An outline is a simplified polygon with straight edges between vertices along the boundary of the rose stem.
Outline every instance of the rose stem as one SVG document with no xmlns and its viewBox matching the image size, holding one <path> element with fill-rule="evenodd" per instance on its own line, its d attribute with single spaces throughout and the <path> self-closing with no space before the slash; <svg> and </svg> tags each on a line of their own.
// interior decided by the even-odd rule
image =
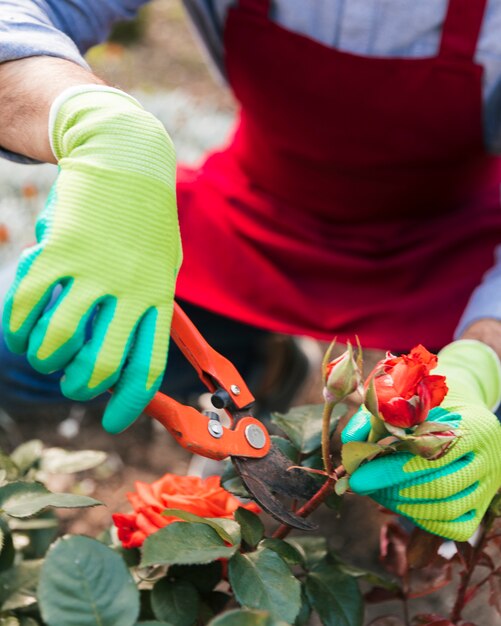
<svg viewBox="0 0 501 626">
<path fill-rule="evenodd" d="M 330 424 L 331 416 L 335 403 L 326 401 L 324 405 L 322 417 L 322 455 L 324 468 L 328 476 L 331 476 L 333 468 L 330 453 Z"/>
</svg>

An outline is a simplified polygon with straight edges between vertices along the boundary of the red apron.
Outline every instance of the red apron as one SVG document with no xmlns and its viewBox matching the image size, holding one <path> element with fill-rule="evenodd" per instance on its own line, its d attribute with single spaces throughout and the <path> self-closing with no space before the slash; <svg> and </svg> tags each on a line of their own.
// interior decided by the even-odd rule
<svg viewBox="0 0 501 626">
<path fill-rule="evenodd" d="M 213 311 L 273 331 L 345 340 L 358 334 L 363 346 L 404 350 L 420 342 L 434 349 L 448 342 L 470 295 L 493 262 L 493 249 L 501 240 L 500 182 L 501 160 L 485 154 L 482 118 L 482 68 L 473 61 L 486 4 L 485 0 L 450 0 L 438 56 L 418 59 L 364 57 L 342 52 L 285 29 L 269 19 L 270 0 L 242 0 L 229 11 L 224 37 L 228 79 L 240 106 L 239 121 L 227 147 L 211 154 L 198 169 L 179 168 L 178 199 L 185 258 L 176 295 Z"/>
</svg>

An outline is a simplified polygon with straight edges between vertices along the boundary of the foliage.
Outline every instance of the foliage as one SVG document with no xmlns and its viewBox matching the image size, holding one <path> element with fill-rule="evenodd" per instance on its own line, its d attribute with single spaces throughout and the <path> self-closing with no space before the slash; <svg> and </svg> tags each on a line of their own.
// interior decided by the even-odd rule
<svg viewBox="0 0 501 626">
<path fill-rule="evenodd" d="M 54 508 L 98 506 L 98 501 L 74 493 L 54 494 L 43 483 L 49 473 L 80 472 L 102 463 L 103 454 L 91 451 L 69 452 L 59 449 L 45 449 L 40 441 L 30 441 L 8 454 L 0 453 L 0 626 L 275 626 L 307 626 L 314 616 L 325 626 L 363 626 L 367 606 L 390 601 L 402 603 L 399 615 L 385 615 L 370 622 L 371 626 L 476 626 L 462 615 L 466 606 L 481 594 L 501 616 L 501 535 L 495 521 L 501 514 L 501 495 L 494 499 L 475 545 L 447 542 L 445 551 L 443 540 L 418 529 L 407 531 L 393 514 L 381 530 L 380 557 L 387 574 L 382 576 L 345 562 L 322 535 L 314 534 L 289 536 L 290 527 L 281 525 L 270 534 L 270 521 L 265 521 L 245 502 L 228 516 L 206 517 L 180 505 L 157 512 L 141 508 L 135 513 L 162 515 L 171 520 L 164 528 L 153 524 L 140 548 L 123 549 L 115 529 L 100 540 L 82 536 L 55 537 L 57 521 Z M 336 426 L 346 407 L 329 398 L 324 405 L 300 407 L 272 419 L 283 434 L 272 439 L 294 464 L 312 472 L 318 482 L 318 493 L 296 511 L 305 517 L 322 504 L 337 509 L 341 495 L 348 487 L 341 467 L 329 472 L 322 460 Z M 438 592 L 448 586 L 456 595 L 449 616 L 421 612 L 411 617 L 416 600 Z M 230 492 L 249 497 L 235 473 L 229 469 L 222 483 Z M 364 449 L 355 449 L 346 464 L 356 466 L 373 455 L 370 442 Z M 221 489 L 213 489 L 214 496 L 221 503 Z"/>
</svg>

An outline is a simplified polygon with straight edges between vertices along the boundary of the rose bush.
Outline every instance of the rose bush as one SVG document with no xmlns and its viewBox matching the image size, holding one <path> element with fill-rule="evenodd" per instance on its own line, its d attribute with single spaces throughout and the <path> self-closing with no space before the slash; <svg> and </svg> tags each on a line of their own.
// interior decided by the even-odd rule
<svg viewBox="0 0 501 626">
<path fill-rule="evenodd" d="M 233 519 L 236 510 L 241 507 L 256 513 L 261 511 L 254 502 L 243 504 L 233 495 L 221 487 L 219 476 L 211 476 L 204 480 L 195 476 L 183 476 L 167 473 L 160 479 L 150 484 L 138 481 L 134 484 L 137 491 L 128 493 L 127 497 L 134 510 L 132 514 L 115 513 L 111 516 L 118 531 L 118 536 L 124 548 L 141 547 L 147 536 L 170 524 L 184 520 L 175 516 L 162 514 L 165 509 L 178 509 L 201 517 Z"/>
</svg>

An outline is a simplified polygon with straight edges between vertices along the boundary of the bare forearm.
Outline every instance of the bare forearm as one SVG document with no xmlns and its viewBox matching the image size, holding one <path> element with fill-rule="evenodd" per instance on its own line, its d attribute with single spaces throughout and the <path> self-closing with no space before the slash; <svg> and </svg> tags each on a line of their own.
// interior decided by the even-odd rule
<svg viewBox="0 0 501 626">
<path fill-rule="evenodd" d="M 493 319 L 485 318 L 474 322 L 466 328 L 461 337 L 461 339 L 476 339 L 492 347 L 497 354 L 501 359 L 501 321 Z"/>
<path fill-rule="evenodd" d="M 69 61 L 50 57 L 33 57 L 0 64 L 0 146 L 11 151 L 42 161 L 55 162 L 50 146 L 48 132 L 48 121 L 51 104 L 60 93 L 69 87 L 90 83 L 103 84 L 100 79 L 85 69 Z"/>
</svg>

